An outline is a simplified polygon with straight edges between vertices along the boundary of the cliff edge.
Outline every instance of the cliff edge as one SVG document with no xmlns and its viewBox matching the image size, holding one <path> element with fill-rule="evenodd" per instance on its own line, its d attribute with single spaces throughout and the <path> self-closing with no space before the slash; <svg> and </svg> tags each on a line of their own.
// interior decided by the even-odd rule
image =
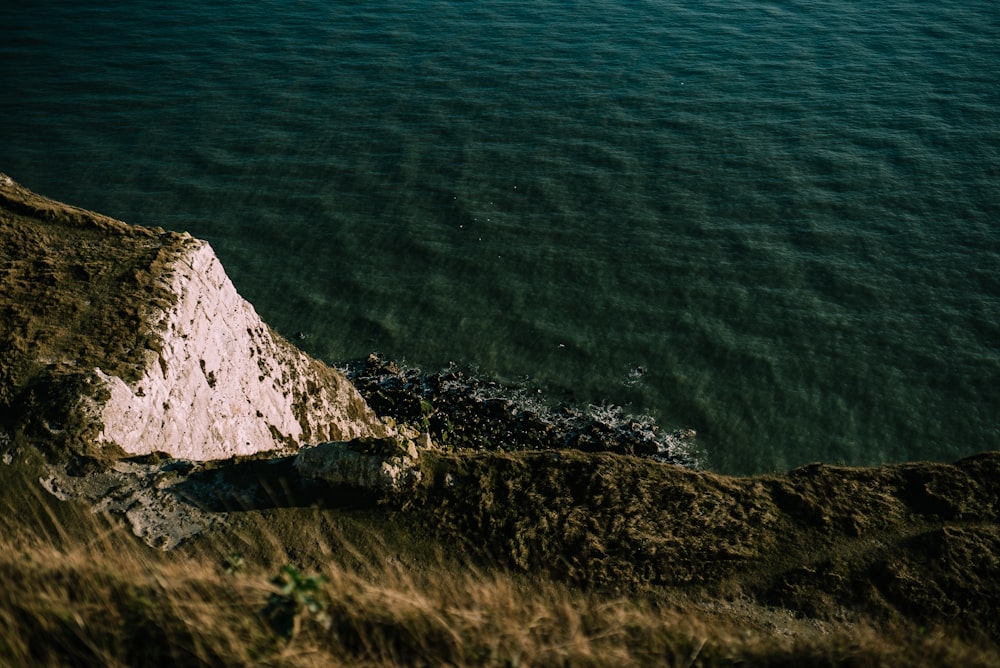
<svg viewBox="0 0 1000 668">
<path fill-rule="evenodd" d="M 981 453 L 951 464 L 920 462 L 861 469 L 814 464 L 773 476 L 733 477 L 671 465 L 691 460 L 686 431 L 659 437 L 642 421 L 563 410 L 549 418 L 456 371 L 426 375 L 371 357 L 346 377 L 299 352 L 267 327 L 231 285 L 209 245 L 186 235 L 138 227 L 39 197 L 0 174 L 0 572 L 8 585 L 0 603 L 0 664 L 156 664 L 194 657 L 209 665 L 286 664 L 293 653 L 330 665 L 385 665 L 407 655 L 422 665 L 776 665 L 997 666 L 1000 658 L 1000 452 Z M 316 570 L 324 577 L 268 580 L 273 586 L 307 585 L 337 623 L 328 625 L 301 606 L 288 608 L 294 641 L 260 613 L 288 599 L 261 586 L 277 570 L 290 577 Z M 289 454 L 286 450 L 323 441 L 331 443 Z M 124 524 L 143 544 L 117 531 Z M 387 428 L 362 398 L 386 416 Z"/>
<path fill-rule="evenodd" d="M 298 447 L 307 444 L 386 435 L 386 427 L 342 374 L 305 354 L 269 328 L 237 292 L 208 243 L 183 234 L 135 226 L 42 197 L 0 175 L 0 427 L 49 444 L 62 445 L 79 454 L 108 458 L 161 452 L 177 458 L 211 460 Z"/>
</svg>

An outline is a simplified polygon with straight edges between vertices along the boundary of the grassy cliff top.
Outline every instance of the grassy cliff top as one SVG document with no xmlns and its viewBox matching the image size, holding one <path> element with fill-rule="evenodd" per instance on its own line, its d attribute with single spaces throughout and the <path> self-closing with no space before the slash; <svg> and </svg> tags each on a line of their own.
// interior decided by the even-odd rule
<svg viewBox="0 0 1000 668">
<path fill-rule="evenodd" d="M 149 550 L 115 519 L 48 496 L 18 476 L 18 466 L 0 466 L 0 507 L 20 511 L 0 513 L 0 571 L 7 585 L 0 597 L 0 661 L 16 665 L 198 665 L 713 666 L 995 666 L 1000 659 L 1000 533 L 997 514 L 1000 456 L 988 453 L 953 464 L 913 464 L 865 469 L 812 466 L 775 476 L 731 478 L 622 455 L 552 452 L 424 454 L 424 480 L 411 496 L 389 503 L 369 505 L 346 493 L 300 496 L 288 466 L 266 462 L 207 471 L 220 496 L 205 506 L 219 519 L 213 530 L 171 553 Z"/>
<path fill-rule="evenodd" d="M 161 281 L 166 266 L 190 240 L 188 236 L 134 226 L 42 197 L 22 187 L 0 173 L 0 338 L 0 402 L 8 402 L 46 370 L 57 372 L 96 366 L 109 367 L 104 371 L 128 377 L 134 375 L 151 334 L 144 318 L 153 307 L 163 308 L 172 297 Z"/>
<path fill-rule="evenodd" d="M 194 240 L 186 235 L 138 227 L 37 195 L 0 173 L 0 424 L 12 430 L 64 430 L 71 419 L 67 405 L 94 366 L 128 380 L 139 376 L 147 349 L 156 349 L 157 341 L 147 316 L 170 305 L 175 298 L 164 284 L 164 273 L 172 259 Z"/>
</svg>

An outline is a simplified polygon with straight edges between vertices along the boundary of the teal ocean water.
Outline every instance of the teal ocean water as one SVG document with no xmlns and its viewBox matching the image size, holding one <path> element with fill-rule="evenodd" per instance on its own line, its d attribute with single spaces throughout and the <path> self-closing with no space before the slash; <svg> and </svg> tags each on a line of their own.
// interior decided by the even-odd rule
<svg viewBox="0 0 1000 668">
<path fill-rule="evenodd" d="M 105 2 L 34 1 L 0 7 L 0 169 L 35 191 L 135 223 L 184 230 L 211 241 L 241 293 L 283 334 L 306 333 L 302 347 L 334 364 L 376 352 L 431 371 L 455 363 L 522 386 L 550 401 L 617 406 L 655 418 L 664 428 L 693 427 L 713 469 L 737 473 L 772 471 L 812 461 L 865 464 L 921 459 L 949 460 L 1000 445 L 1000 7 L 994 0 L 778 1 L 509 0 Z"/>
</svg>

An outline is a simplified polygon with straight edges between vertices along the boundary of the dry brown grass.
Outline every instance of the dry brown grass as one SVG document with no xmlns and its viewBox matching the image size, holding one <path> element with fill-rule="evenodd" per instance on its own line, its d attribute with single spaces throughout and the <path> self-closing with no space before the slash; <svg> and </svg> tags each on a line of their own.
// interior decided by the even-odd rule
<svg viewBox="0 0 1000 668">
<path fill-rule="evenodd" d="M 328 628 L 304 614 L 300 633 L 286 642 L 258 616 L 274 587 L 268 582 L 294 550 L 271 532 L 264 517 L 247 518 L 242 537 L 262 546 L 241 572 L 228 574 L 221 565 L 233 544 L 224 540 L 182 553 L 165 554 L 147 549 L 113 521 L 38 494 L 18 514 L 5 507 L 0 526 L 0 576 L 6 584 L 0 597 L 0 665 L 80 666 L 181 665 L 243 666 L 432 665 L 549 666 L 897 665 L 901 666 L 996 665 L 996 648 L 978 646 L 932 632 L 921 635 L 911 627 L 873 629 L 855 624 L 819 624 L 746 601 L 694 600 L 669 590 L 658 597 L 616 596 L 583 592 L 544 577 L 477 568 L 440 554 L 402 555 L 374 528 L 348 539 L 332 526 L 317 527 L 330 541 L 316 570 L 327 579 L 322 591 L 331 623 Z M 365 545 L 353 543 L 364 535 Z"/>
</svg>

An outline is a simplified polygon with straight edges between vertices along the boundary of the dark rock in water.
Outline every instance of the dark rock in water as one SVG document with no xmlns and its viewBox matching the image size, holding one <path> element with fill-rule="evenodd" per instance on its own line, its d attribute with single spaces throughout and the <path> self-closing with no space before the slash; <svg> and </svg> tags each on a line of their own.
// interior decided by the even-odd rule
<svg viewBox="0 0 1000 668">
<path fill-rule="evenodd" d="M 660 454 L 660 444 L 655 438 L 648 434 L 644 434 L 640 429 L 613 428 L 606 424 L 594 420 L 572 435 L 567 443 L 568 446 L 586 452 L 598 452 L 605 451 L 636 455 L 655 456 Z"/>
<path fill-rule="evenodd" d="M 651 419 L 624 415 L 618 408 L 590 406 L 586 411 L 563 405 L 553 410 L 522 389 L 480 379 L 457 370 L 430 373 L 404 368 L 371 354 L 366 360 L 348 365 L 345 373 L 376 413 L 428 432 L 436 445 L 455 450 L 498 451 L 506 452 L 570 448 L 590 452 L 607 452 L 648 457 L 664 462 L 698 469 L 698 459 L 693 430 L 662 433 Z"/>
</svg>

